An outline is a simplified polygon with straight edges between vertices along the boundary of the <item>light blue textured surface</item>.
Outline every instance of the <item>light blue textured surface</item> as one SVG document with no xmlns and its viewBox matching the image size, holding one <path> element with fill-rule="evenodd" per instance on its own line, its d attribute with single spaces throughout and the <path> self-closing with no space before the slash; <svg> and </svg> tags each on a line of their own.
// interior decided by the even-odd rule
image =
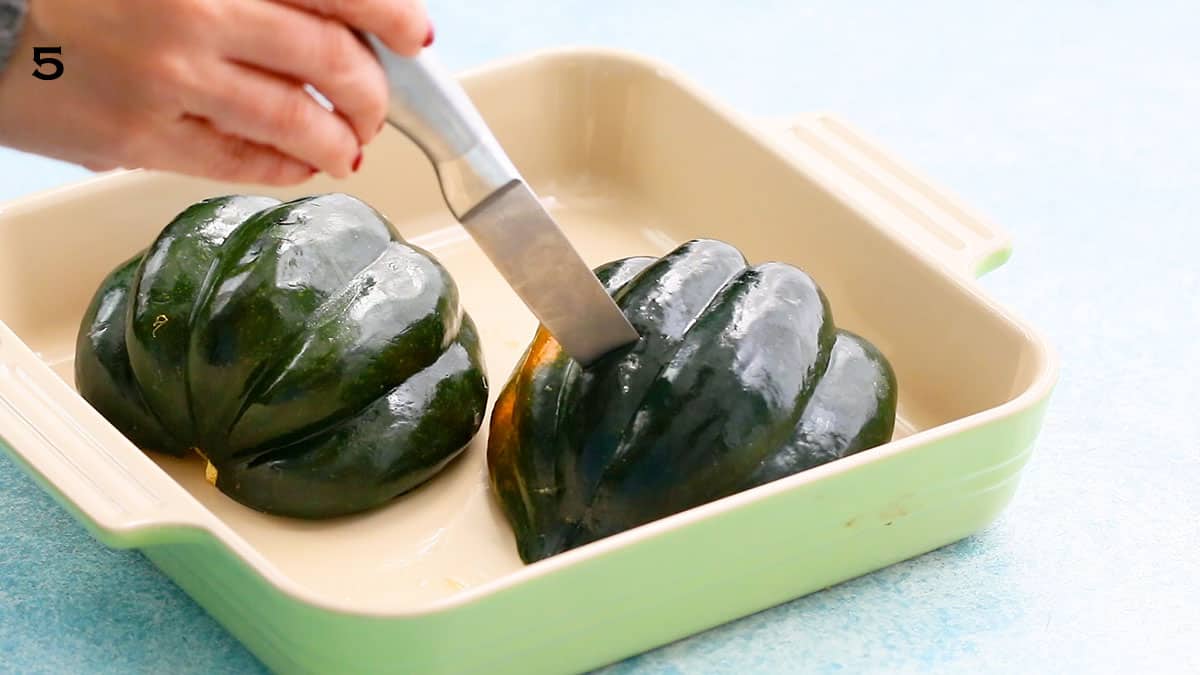
<svg viewBox="0 0 1200 675">
<path fill-rule="evenodd" d="M 442 58 L 456 68 L 544 46 L 581 43 L 626 48 L 670 61 L 723 99 L 757 116 L 826 109 L 847 118 L 1013 233 L 1014 258 L 984 282 L 994 296 L 1046 332 L 1062 357 L 1062 376 L 1045 427 L 1015 502 L 992 529 L 939 551 L 616 665 L 611 673 L 892 672 L 1200 672 L 1200 413 L 1200 284 L 1196 270 L 1200 236 L 1200 2 L 1067 1 L 986 3 L 938 2 L 750 2 L 739 8 L 723 2 L 476 2 L 431 0 Z M 253 658 L 138 554 L 109 551 L 93 541 L 8 461 L 0 459 L 0 672 L 260 672 Z M 73 180 L 84 170 L 0 150 L 0 199 Z"/>
</svg>

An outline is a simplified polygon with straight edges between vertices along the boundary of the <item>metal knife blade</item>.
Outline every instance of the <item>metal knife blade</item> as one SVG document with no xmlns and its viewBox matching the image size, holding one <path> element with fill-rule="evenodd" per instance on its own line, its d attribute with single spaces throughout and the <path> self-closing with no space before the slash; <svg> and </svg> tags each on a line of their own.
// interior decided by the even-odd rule
<svg viewBox="0 0 1200 675">
<path fill-rule="evenodd" d="M 638 339 L 638 334 L 509 159 L 459 83 L 440 68 L 429 49 L 410 59 L 391 52 L 375 35 L 363 34 L 363 38 L 379 59 L 388 78 L 390 94 L 389 122 L 413 140 L 433 163 L 446 204 L 528 308 L 570 356 L 586 366 L 612 350 Z"/>
<path fill-rule="evenodd" d="M 516 293 L 571 357 L 587 365 L 614 348 L 638 339 L 638 334 L 530 188 L 523 181 L 513 181 L 489 197 L 462 217 L 461 222 L 488 256 Z"/>
</svg>

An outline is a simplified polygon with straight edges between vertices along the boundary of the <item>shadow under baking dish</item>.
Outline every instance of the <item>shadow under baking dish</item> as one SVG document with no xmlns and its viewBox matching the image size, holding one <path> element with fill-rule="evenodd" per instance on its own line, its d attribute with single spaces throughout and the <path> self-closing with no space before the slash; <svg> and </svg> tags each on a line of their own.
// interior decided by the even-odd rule
<svg viewBox="0 0 1200 675">
<path fill-rule="evenodd" d="M 550 63 L 544 76 L 522 82 L 523 105 L 505 104 L 505 73 L 478 83 L 471 92 L 501 140 L 591 266 L 630 255 L 661 255 L 694 236 L 720 238 L 741 248 L 752 263 L 776 259 L 799 265 L 814 277 L 829 297 L 837 324 L 871 339 L 893 362 L 900 385 L 899 438 L 1000 405 L 1030 386 L 1038 360 L 1021 328 L 963 286 L 881 233 L 857 212 L 679 89 L 660 86 L 653 72 L 576 68 L 568 61 Z M 316 523 L 273 517 L 240 506 L 204 481 L 202 462 L 151 455 L 159 465 L 282 574 L 331 604 L 371 611 L 411 611 L 522 569 L 509 529 L 486 487 L 486 424 L 465 454 L 430 482 L 385 507 L 357 516 Z M 173 215 L 197 199 L 247 188 L 157 175 L 130 176 L 128 187 L 67 200 L 36 214 L 17 214 L 0 225 L 0 317 L 68 383 L 73 384 L 72 357 L 79 320 L 99 281 L 118 263 L 148 244 Z M 362 173 L 340 184 L 320 177 L 294 190 L 253 190 L 283 198 L 337 190 L 356 195 L 385 213 L 406 238 L 432 251 L 456 277 L 465 307 L 480 326 L 493 401 L 536 328 L 535 320 L 442 206 L 430 165 L 401 134 L 389 129 L 368 150 Z"/>
</svg>

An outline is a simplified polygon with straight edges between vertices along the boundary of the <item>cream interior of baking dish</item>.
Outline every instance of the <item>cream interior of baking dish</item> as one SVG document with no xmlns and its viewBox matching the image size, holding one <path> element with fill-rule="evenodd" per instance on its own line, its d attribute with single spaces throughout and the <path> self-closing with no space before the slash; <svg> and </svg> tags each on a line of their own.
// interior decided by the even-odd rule
<svg viewBox="0 0 1200 675">
<path fill-rule="evenodd" d="M 997 406 L 1029 386 L 1033 357 L 1019 328 L 970 289 L 891 240 L 793 166 L 782 151 L 763 145 L 708 101 L 650 68 L 615 60 L 558 57 L 467 79 L 468 89 L 516 162 L 591 265 L 629 255 L 659 255 L 692 237 L 718 237 L 739 246 L 753 262 L 775 259 L 794 263 L 813 275 L 831 300 L 836 322 L 873 340 L 894 363 L 901 388 L 899 437 Z M 154 457 L 159 464 L 285 576 L 336 604 L 368 608 L 413 609 L 521 568 L 508 528 L 488 494 L 484 460 L 486 426 L 465 454 L 429 484 L 370 514 L 324 522 L 302 522 L 257 514 L 224 497 L 204 481 L 201 461 Z M 72 355 L 79 319 L 99 281 L 118 263 L 146 245 L 174 214 L 201 197 L 251 189 L 147 174 L 69 194 L 36 216 L 12 212 L 0 223 L 0 317 L 66 381 L 72 383 Z M 343 183 L 319 179 L 297 189 L 265 192 L 283 197 L 337 190 L 360 196 L 390 217 L 404 236 L 432 250 L 458 279 L 464 304 L 482 331 L 493 399 L 534 331 L 533 318 L 443 207 L 431 167 L 402 134 L 389 130 L 367 150 L 362 173 Z"/>
</svg>

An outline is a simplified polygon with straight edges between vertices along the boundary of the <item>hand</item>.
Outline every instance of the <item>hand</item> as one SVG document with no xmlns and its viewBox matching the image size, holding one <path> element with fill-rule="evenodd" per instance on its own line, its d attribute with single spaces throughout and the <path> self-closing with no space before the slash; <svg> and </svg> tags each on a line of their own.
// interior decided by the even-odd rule
<svg viewBox="0 0 1200 675">
<path fill-rule="evenodd" d="M 353 34 L 351 27 L 373 33 L 398 54 L 415 55 L 433 36 L 421 0 L 32 0 L 21 40 L 0 80 L 0 144 L 104 170 L 117 167 L 158 169 L 228 181 L 284 185 L 303 181 L 319 170 L 341 179 L 357 169 L 362 148 L 383 128 L 388 97 L 384 72 L 369 49 Z M 61 46 L 64 74 L 48 82 L 31 77 L 33 46 Z M 304 89 L 309 84 L 334 106 L 330 112 Z"/>
</svg>

